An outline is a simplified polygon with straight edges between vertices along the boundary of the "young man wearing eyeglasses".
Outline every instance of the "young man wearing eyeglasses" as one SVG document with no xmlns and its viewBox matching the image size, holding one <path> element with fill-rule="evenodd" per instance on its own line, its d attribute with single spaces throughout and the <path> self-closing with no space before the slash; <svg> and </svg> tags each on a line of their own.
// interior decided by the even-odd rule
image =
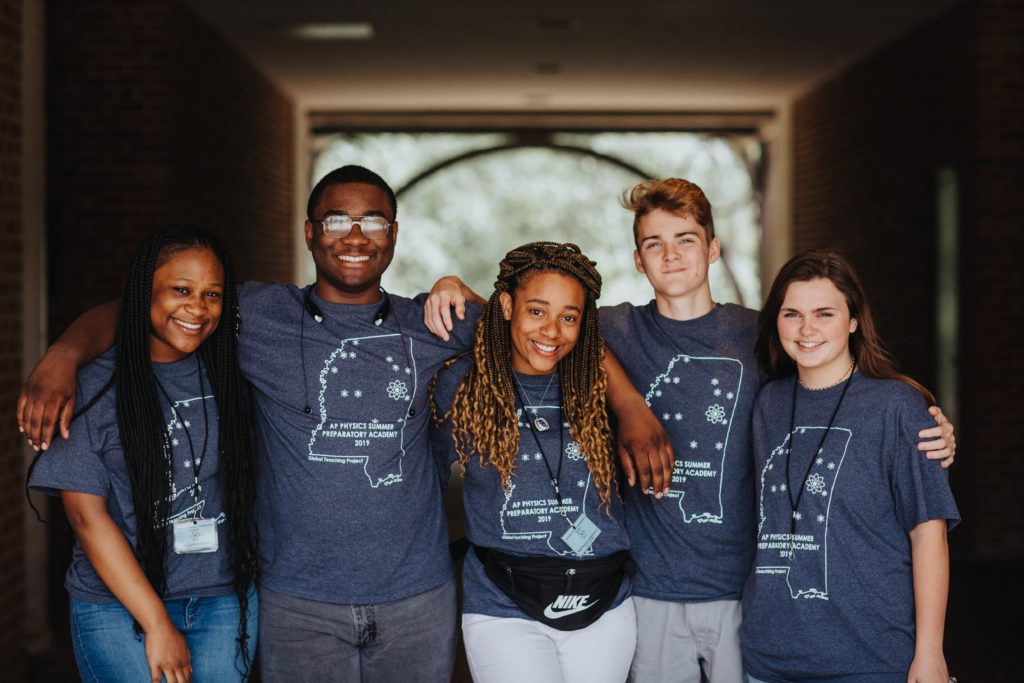
<svg viewBox="0 0 1024 683">
<path fill-rule="evenodd" d="M 380 176 L 359 166 L 346 166 L 328 173 L 311 191 L 303 233 L 316 268 L 316 283 L 309 287 L 248 283 L 242 289 L 241 368 L 253 387 L 258 443 L 261 448 L 260 491 L 261 610 L 260 643 L 261 674 L 268 681 L 326 681 L 448 680 L 451 676 L 456 640 L 455 592 L 438 476 L 429 454 L 427 384 L 444 360 L 472 345 L 471 322 L 458 327 L 450 342 L 439 341 L 422 326 L 422 303 L 382 291 L 380 279 L 391 263 L 398 236 L 396 195 Z"/>
</svg>

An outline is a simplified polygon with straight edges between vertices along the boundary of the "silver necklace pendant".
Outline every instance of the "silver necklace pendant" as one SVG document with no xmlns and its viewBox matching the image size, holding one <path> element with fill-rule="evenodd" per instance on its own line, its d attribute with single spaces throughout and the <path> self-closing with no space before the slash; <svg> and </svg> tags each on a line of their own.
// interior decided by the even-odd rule
<svg viewBox="0 0 1024 683">
<path fill-rule="evenodd" d="M 534 406 L 527 403 L 527 393 L 525 389 L 522 385 L 517 375 L 513 372 L 513 378 L 522 393 L 519 398 L 523 405 L 524 413 L 524 417 L 526 417 L 525 413 L 530 413 L 534 416 L 529 419 L 530 423 L 537 432 L 544 432 L 550 430 L 550 424 L 545 418 L 538 416 L 538 410 L 543 404 L 550 388 L 555 374 L 553 372 L 549 378 L 548 383 L 543 394 L 540 402 Z"/>
</svg>

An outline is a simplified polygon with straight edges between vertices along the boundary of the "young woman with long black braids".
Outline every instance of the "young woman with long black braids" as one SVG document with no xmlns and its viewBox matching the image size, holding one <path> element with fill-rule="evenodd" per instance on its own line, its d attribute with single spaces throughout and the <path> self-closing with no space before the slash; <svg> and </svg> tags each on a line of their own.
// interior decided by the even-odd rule
<svg viewBox="0 0 1024 683">
<path fill-rule="evenodd" d="M 230 256 L 218 236 L 201 228 L 180 225 L 162 227 L 143 239 L 128 269 L 115 347 L 80 370 L 77 389 L 84 402 L 67 440 L 58 440 L 35 461 L 28 485 L 61 497 L 77 539 L 66 581 L 70 596 L 73 645 L 80 673 L 85 681 L 238 681 L 247 678 L 255 646 L 257 605 L 253 584 L 256 573 L 254 518 L 255 462 L 236 350 L 238 296 Z"/>
</svg>

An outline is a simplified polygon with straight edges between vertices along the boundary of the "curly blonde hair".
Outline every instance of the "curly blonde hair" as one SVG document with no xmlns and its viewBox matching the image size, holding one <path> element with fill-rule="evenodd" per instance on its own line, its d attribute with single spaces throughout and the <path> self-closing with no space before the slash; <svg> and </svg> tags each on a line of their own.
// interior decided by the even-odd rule
<svg viewBox="0 0 1024 683">
<path fill-rule="evenodd" d="M 580 446 L 602 503 L 608 505 L 615 485 L 615 467 L 611 452 L 611 432 L 606 410 L 607 378 L 601 363 L 604 351 L 596 303 L 601 287 L 601 278 L 593 262 L 585 257 L 577 245 L 569 243 L 535 242 L 512 249 L 501 262 L 495 287 L 476 329 L 473 362 L 468 373 L 456 389 L 450 409 L 442 415 L 432 400 L 434 420 L 440 425 L 450 419 L 454 448 L 463 467 L 477 453 L 480 466 L 493 465 L 497 470 L 506 494 L 510 491 L 520 440 L 511 362 L 512 346 L 510 322 L 504 319 L 500 298 L 502 292 L 514 297 L 519 288 L 534 275 L 544 272 L 555 272 L 571 276 L 583 286 L 586 301 L 577 345 L 558 363 L 563 408 L 571 436 Z"/>
</svg>

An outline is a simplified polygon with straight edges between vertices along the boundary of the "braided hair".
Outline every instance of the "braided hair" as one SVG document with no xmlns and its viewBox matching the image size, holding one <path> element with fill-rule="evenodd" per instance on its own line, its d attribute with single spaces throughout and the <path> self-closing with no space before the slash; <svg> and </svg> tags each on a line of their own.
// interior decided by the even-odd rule
<svg viewBox="0 0 1024 683">
<path fill-rule="evenodd" d="M 137 528 L 136 556 L 150 584 L 161 597 L 167 590 L 166 571 L 167 539 L 165 522 L 169 515 L 171 466 L 169 438 L 150 357 L 151 314 L 153 273 L 176 253 L 196 248 L 209 250 L 219 259 L 224 271 L 221 323 L 200 346 L 197 352 L 210 378 L 218 412 L 220 478 L 227 517 L 228 556 L 240 609 L 237 645 L 247 674 L 251 661 L 248 645 L 248 591 L 256 576 L 257 565 L 255 519 L 255 460 L 249 428 L 247 399 L 237 359 L 238 297 L 231 257 L 220 238 L 211 231 L 188 225 L 166 225 L 149 234 L 140 244 L 128 269 L 117 333 L 115 377 L 116 410 L 119 433 L 130 478 Z"/>
<path fill-rule="evenodd" d="M 558 362 L 563 407 L 572 438 L 579 443 L 603 505 L 610 502 L 615 480 L 615 468 L 611 453 L 611 435 L 606 409 L 607 379 L 602 365 L 603 349 L 596 303 L 600 293 L 601 279 L 595 264 L 584 256 L 577 245 L 569 243 L 535 242 L 511 250 L 501 262 L 495 288 L 477 325 L 473 352 L 474 360 L 467 375 L 456 389 L 451 408 L 442 416 L 432 402 L 435 418 L 440 423 L 450 419 L 455 450 L 462 465 L 469 461 L 474 452 L 479 454 L 481 468 L 489 463 L 498 470 L 504 491 L 509 492 L 519 444 L 519 432 L 511 360 L 513 350 L 510 323 L 503 315 L 500 299 L 502 292 L 513 296 L 534 275 L 545 272 L 569 275 L 579 282 L 585 293 L 582 327 L 576 346 Z"/>
</svg>

